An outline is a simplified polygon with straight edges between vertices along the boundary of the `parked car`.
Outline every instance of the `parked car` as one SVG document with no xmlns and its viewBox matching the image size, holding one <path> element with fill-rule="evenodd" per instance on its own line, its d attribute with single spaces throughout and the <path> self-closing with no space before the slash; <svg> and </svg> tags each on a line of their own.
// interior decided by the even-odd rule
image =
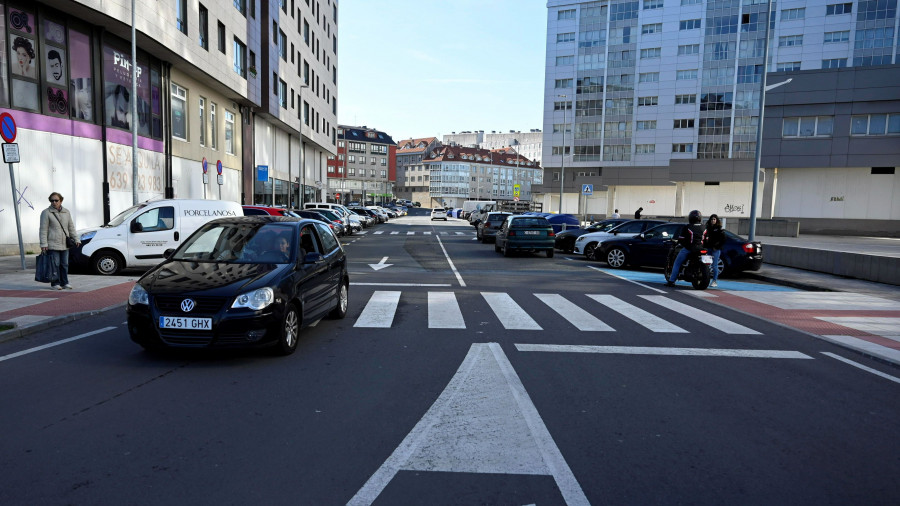
<svg viewBox="0 0 900 506">
<path fill-rule="evenodd" d="M 335 230 L 338 236 L 346 235 L 349 233 L 342 217 L 336 213 L 333 209 L 317 208 L 307 208 L 306 211 L 316 212 L 330 220 L 335 226 Z"/>
<path fill-rule="evenodd" d="M 686 223 L 666 223 L 649 229 L 639 235 L 624 235 L 604 241 L 598 252 L 598 256 L 612 268 L 622 268 L 628 265 L 665 268 L 668 251 Z M 751 242 L 729 231 L 725 231 L 726 239 L 717 267 L 721 275 L 731 275 L 744 271 L 752 271 L 759 270 L 763 260 L 761 244 L 758 240 Z"/>
<path fill-rule="evenodd" d="M 440 220 L 447 221 L 447 212 L 442 208 L 433 208 L 431 214 L 431 219 L 432 221 L 436 220 Z"/>
<path fill-rule="evenodd" d="M 297 215 L 291 210 L 284 208 L 267 206 L 251 205 L 242 205 L 243 213 L 244 216 L 259 215 L 283 216 L 296 217 Z"/>
<path fill-rule="evenodd" d="M 341 235 L 341 225 L 335 223 L 330 219 L 324 215 L 313 210 L 295 210 L 294 212 L 299 218 L 314 219 L 322 222 L 328 225 L 331 230 L 333 231 L 336 236 Z"/>
<path fill-rule="evenodd" d="M 376 221 L 374 217 L 357 209 L 353 209 L 347 208 L 354 215 L 355 215 L 360 222 L 363 228 L 367 228 L 371 225 L 375 224 Z"/>
<path fill-rule="evenodd" d="M 512 213 L 504 212 L 493 212 L 487 213 L 486 217 L 477 224 L 476 236 L 483 244 L 495 240 L 498 229 L 499 230 L 506 218 L 512 215 Z"/>
<path fill-rule="evenodd" d="M 364 207 L 352 207 L 351 210 L 359 214 L 369 216 L 373 220 L 371 224 L 377 224 L 385 222 L 386 218 L 381 215 L 374 210 Z"/>
<path fill-rule="evenodd" d="M 584 228 L 567 229 L 557 233 L 555 241 L 555 248 L 560 250 L 566 253 L 570 253 L 574 251 L 575 243 L 576 239 L 581 236 L 589 233 L 598 232 L 606 232 L 615 226 L 630 220 L 618 218 L 620 219 L 609 219 L 594 223 Z"/>
<path fill-rule="evenodd" d="M 554 249 L 555 233 L 552 226 L 546 218 L 538 216 L 518 215 L 512 215 L 507 217 L 496 234 L 495 241 L 495 252 L 503 252 L 504 256 L 509 256 L 514 251 L 545 251 L 548 258 L 554 257 Z"/>
<path fill-rule="evenodd" d="M 296 351 L 301 329 L 327 315 L 341 319 L 347 314 L 349 285 L 346 255 L 329 227 L 319 221 L 294 218 L 252 216 L 217 219 L 205 225 L 185 241 L 160 264 L 142 276 L 133 287 L 126 307 L 129 333 L 132 340 L 148 349 L 171 348 L 256 347 L 271 346 L 279 354 L 287 355 Z"/>
<path fill-rule="evenodd" d="M 596 248 L 606 240 L 622 234 L 629 235 L 635 235 L 655 226 L 667 222 L 659 220 L 628 220 L 612 228 L 607 231 L 590 233 L 582 235 L 575 240 L 574 253 L 578 254 L 582 254 L 589 259 L 596 259 L 594 255 Z"/>
</svg>

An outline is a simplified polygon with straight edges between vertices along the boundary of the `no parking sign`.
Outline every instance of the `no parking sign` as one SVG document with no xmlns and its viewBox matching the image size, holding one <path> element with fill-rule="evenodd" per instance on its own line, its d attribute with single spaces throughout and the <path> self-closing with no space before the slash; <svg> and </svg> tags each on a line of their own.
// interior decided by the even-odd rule
<svg viewBox="0 0 900 506">
<path fill-rule="evenodd" d="M 223 170 L 223 166 L 221 160 L 217 160 L 217 182 L 220 186 L 224 184 Z"/>
</svg>

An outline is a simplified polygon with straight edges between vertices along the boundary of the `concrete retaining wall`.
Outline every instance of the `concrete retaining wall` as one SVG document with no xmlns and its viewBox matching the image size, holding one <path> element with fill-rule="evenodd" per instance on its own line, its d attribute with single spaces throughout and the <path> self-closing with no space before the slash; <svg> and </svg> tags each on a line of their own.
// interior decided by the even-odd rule
<svg viewBox="0 0 900 506">
<path fill-rule="evenodd" d="M 896 285 L 900 285 L 900 258 L 831 251 L 825 251 L 816 249 L 771 245 L 763 245 L 764 262 L 773 264 L 865 280 Z"/>
</svg>

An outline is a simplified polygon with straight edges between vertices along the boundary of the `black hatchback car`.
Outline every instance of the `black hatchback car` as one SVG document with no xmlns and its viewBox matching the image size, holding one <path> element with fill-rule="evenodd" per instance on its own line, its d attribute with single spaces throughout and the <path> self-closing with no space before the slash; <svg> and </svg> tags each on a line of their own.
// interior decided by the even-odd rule
<svg viewBox="0 0 900 506">
<path fill-rule="evenodd" d="M 278 354 L 292 354 L 297 347 L 300 329 L 328 315 L 342 319 L 347 313 L 349 279 L 345 254 L 337 238 L 327 224 L 317 220 L 268 216 L 249 216 L 213 220 L 196 231 L 177 250 L 167 253 L 167 259 L 141 277 L 132 289 L 127 305 L 128 329 L 132 340 L 147 349 L 170 348 L 257 347 L 271 346 Z"/>
<path fill-rule="evenodd" d="M 597 254 L 598 259 L 606 262 L 611 268 L 622 268 L 628 265 L 665 268 L 668 251 L 686 223 L 666 223 L 649 229 L 638 235 L 629 235 L 609 239 L 603 242 Z M 763 261 L 761 244 L 757 241 L 751 242 L 729 231 L 725 231 L 726 241 L 720 256 L 718 268 L 720 274 L 735 274 L 742 271 L 752 271 L 759 270 Z"/>
</svg>

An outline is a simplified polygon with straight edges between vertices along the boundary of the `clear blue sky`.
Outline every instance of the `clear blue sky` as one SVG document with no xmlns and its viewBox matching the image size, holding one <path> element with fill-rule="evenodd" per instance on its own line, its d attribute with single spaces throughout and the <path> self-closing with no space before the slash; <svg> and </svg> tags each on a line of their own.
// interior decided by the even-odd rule
<svg viewBox="0 0 900 506">
<path fill-rule="evenodd" d="M 435 136 L 468 130 L 503 131 L 542 128 L 543 90 L 547 10 L 545 0 L 339 0 L 338 59 L 338 120 L 340 124 L 376 128 L 392 136 L 394 140 Z"/>
</svg>

